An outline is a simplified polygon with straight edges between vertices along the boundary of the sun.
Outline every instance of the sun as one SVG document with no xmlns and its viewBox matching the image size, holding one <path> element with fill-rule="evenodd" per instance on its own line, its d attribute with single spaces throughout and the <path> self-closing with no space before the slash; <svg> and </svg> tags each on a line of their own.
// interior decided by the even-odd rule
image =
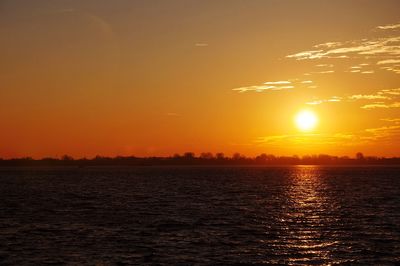
<svg viewBox="0 0 400 266">
<path fill-rule="evenodd" d="M 309 110 L 302 110 L 296 115 L 295 120 L 296 125 L 299 130 L 304 131 L 310 131 L 314 129 L 318 121 L 317 117 L 315 113 Z"/>
</svg>

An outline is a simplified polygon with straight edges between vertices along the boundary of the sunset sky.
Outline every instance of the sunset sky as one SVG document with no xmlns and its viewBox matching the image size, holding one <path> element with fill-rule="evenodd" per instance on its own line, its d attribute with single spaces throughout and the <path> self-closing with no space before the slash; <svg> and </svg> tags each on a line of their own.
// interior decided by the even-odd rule
<svg viewBox="0 0 400 266">
<path fill-rule="evenodd" d="M 222 152 L 228 155 L 237 152 L 252 156 L 262 153 L 281 155 L 327 154 L 353 156 L 358 150 L 367 155 L 400 156 L 400 1 L 396 0 L 239 0 L 124 1 L 82 0 L 71 1 L 37 0 L 33 1 L 0 0 L 0 157 L 6 158 L 30 156 L 36 158 L 61 156 L 65 154 L 77 157 L 128 155 L 145 156 L 162 156 L 186 152 Z M 318 121 L 311 130 L 302 130 L 295 122 L 297 114 L 305 110 L 315 115 Z"/>
</svg>

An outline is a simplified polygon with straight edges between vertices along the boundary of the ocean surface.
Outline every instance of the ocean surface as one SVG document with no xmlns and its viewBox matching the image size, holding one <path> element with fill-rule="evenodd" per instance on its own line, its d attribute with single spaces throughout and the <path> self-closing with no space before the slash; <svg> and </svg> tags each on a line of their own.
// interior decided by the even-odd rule
<svg viewBox="0 0 400 266">
<path fill-rule="evenodd" d="M 347 167 L 295 166 L 290 167 L 116 167 L 80 168 L 0 168 L 0 265 L 264 265 L 276 264 L 299 265 L 400 265 L 400 167 Z"/>
</svg>

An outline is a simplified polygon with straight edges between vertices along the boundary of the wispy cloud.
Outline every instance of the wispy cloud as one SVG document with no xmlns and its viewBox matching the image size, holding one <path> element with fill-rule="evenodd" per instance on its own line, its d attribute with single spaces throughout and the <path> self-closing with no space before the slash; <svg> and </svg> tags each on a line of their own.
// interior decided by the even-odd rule
<svg viewBox="0 0 400 266">
<path fill-rule="evenodd" d="M 331 46 L 326 49 L 305 51 L 293 54 L 286 56 L 289 58 L 293 58 L 297 60 L 315 59 L 328 58 L 346 58 L 358 56 L 359 57 L 361 56 L 366 57 L 369 55 L 392 56 L 396 56 L 400 55 L 400 37 L 388 37 L 384 38 L 377 38 L 370 40 L 366 39 L 354 41 L 345 42 L 341 44 L 342 47 L 331 49 L 330 50 Z"/>
<path fill-rule="evenodd" d="M 324 59 L 315 64 L 311 70 L 303 74 L 306 80 L 292 79 L 287 80 L 269 81 L 259 85 L 245 86 L 232 89 L 242 93 L 251 91 L 260 92 L 285 90 L 295 88 L 306 88 L 313 89 L 318 87 L 312 83 L 312 76 L 315 75 L 319 78 L 324 74 L 331 74 L 341 72 L 339 71 L 363 75 L 370 75 L 375 73 L 380 70 L 390 71 L 396 74 L 400 74 L 400 37 L 398 33 L 400 29 L 400 24 L 390 24 L 376 27 L 372 32 L 376 34 L 376 30 L 384 30 L 379 37 L 373 36 L 357 40 L 353 40 L 336 42 L 327 42 L 315 45 L 309 50 L 288 55 L 285 57 L 297 60 L 311 60 Z M 357 95 L 337 97 L 337 96 L 326 99 L 317 99 L 307 102 L 307 104 L 319 104 L 327 102 L 331 102 L 363 100 L 387 100 L 391 99 L 385 94 L 397 95 L 398 91 L 390 91 L 386 92 L 383 90 L 374 95 Z M 391 106 L 387 108 L 397 106 L 393 103 L 375 103 L 363 105 L 364 109 L 381 108 L 375 106 Z M 332 64 L 332 58 L 349 58 L 344 63 Z M 392 35 L 382 37 L 382 35 Z"/>
<path fill-rule="evenodd" d="M 391 143 L 393 142 L 393 136 L 400 136 L 400 118 L 382 118 L 381 121 L 384 121 L 390 123 L 390 125 L 387 125 L 379 127 L 365 129 L 365 133 L 369 134 L 369 138 L 372 140 L 385 140 L 385 139 Z"/>
<path fill-rule="evenodd" d="M 397 99 L 399 98 L 400 94 L 400 87 L 395 89 L 384 89 L 380 90 L 375 93 L 371 94 L 358 94 L 347 96 L 333 96 L 329 98 L 325 99 L 314 99 L 310 101 L 306 102 L 306 104 L 311 105 L 317 105 L 325 103 L 334 102 L 341 102 L 370 101 L 374 101 L 373 103 L 363 104 L 360 108 L 364 109 L 389 108 L 396 108 L 400 107 L 400 103 Z M 386 102 L 391 100 L 394 100 L 394 102 Z M 375 101 L 379 100 L 379 102 Z"/>
<path fill-rule="evenodd" d="M 259 143 L 269 143 L 278 141 L 287 139 L 291 137 L 298 136 L 296 135 L 272 135 L 270 136 L 260 137 L 255 140 L 254 142 Z"/>
<path fill-rule="evenodd" d="M 400 74 L 400 65 L 397 65 L 393 66 L 385 66 L 380 68 L 382 69 L 393 72 L 397 74 Z"/>
<path fill-rule="evenodd" d="M 291 81 L 269 81 L 270 82 L 266 82 L 263 84 L 270 85 L 276 85 L 287 84 L 291 84 Z"/>
<path fill-rule="evenodd" d="M 274 91 L 285 90 L 294 88 L 291 81 L 286 81 L 283 80 L 279 81 L 270 81 L 266 82 L 262 85 L 256 85 L 241 87 L 235 88 L 232 90 L 237 91 L 243 93 L 243 92 L 256 91 L 254 92 Z"/>
<path fill-rule="evenodd" d="M 391 24 L 382 26 L 378 26 L 377 29 L 384 30 L 389 30 L 400 29 L 400 23 L 398 24 Z"/>
<path fill-rule="evenodd" d="M 399 136 L 400 134 L 400 125 L 391 125 L 389 126 L 385 126 L 374 128 L 369 128 L 365 130 L 365 132 L 370 134 L 370 138 L 373 140 L 381 140 L 386 139 L 392 142 L 393 135 L 394 136 Z"/>
<path fill-rule="evenodd" d="M 397 64 L 399 63 L 400 65 L 400 59 L 385 59 L 387 60 L 382 60 L 377 62 L 378 65 L 389 64 Z"/>
<path fill-rule="evenodd" d="M 341 46 L 343 44 L 340 42 L 325 42 L 327 43 L 318 44 L 313 47 L 317 48 L 332 48 Z"/>
<path fill-rule="evenodd" d="M 318 105 L 323 103 L 332 102 L 339 102 L 343 99 L 342 98 L 337 96 L 334 96 L 328 99 L 317 99 L 306 103 L 306 104 L 311 105 Z"/>
<path fill-rule="evenodd" d="M 253 141 L 257 145 L 279 146 L 282 145 L 304 145 L 304 143 L 309 143 L 310 146 L 315 145 L 333 145 L 350 146 L 356 144 L 356 141 L 360 141 L 361 139 L 360 137 L 352 133 L 336 133 L 332 134 L 302 134 L 280 135 L 275 135 L 260 137 Z"/>
<path fill-rule="evenodd" d="M 400 124 L 400 118 L 383 118 L 379 120 L 389 122 L 391 122 L 395 124 Z"/>
<path fill-rule="evenodd" d="M 300 60 L 306 60 L 329 59 L 337 58 L 362 59 L 368 60 L 380 67 L 378 68 L 400 74 L 400 37 L 398 33 L 400 30 L 400 24 L 392 24 L 390 25 L 379 26 L 375 29 L 384 30 L 389 30 L 386 35 L 390 35 L 392 36 L 378 37 L 373 37 L 355 40 L 340 42 L 328 42 L 316 45 L 312 49 L 288 55 L 285 57 Z M 362 67 L 370 65 L 370 63 L 362 63 L 357 66 L 353 66 L 349 72 L 355 73 L 368 74 L 375 73 L 372 69 L 361 70 Z M 333 64 L 323 63 L 325 64 L 317 64 L 316 67 L 333 67 Z"/>
<path fill-rule="evenodd" d="M 210 45 L 208 43 L 198 42 L 200 43 L 195 43 L 194 46 L 199 47 L 207 47 Z"/>
<path fill-rule="evenodd" d="M 293 86 L 272 86 L 262 85 L 258 86 L 257 85 L 253 86 L 250 86 L 235 88 L 232 90 L 241 92 L 241 93 L 250 91 L 261 92 L 270 90 L 271 91 L 276 91 L 280 90 L 291 89 L 295 87 Z"/>
<path fill-rule="evenodd" d="M 314 71 L 306 73 L 305 73 L 302 75 L 309 76 L 316 74 L 331 74 L 336 72 L 333 70 L 325 70 L 323 71 Z"/>
<path fill-rule="evenodd" d="M 400 88 L 395 88 L 397 89 L 384 89 L 379 91 L 378 94 L 383 94 L 396 95 L 400 95 Z"/>
<path fill-rule="evenodd" d="M 320 74 L 328 74 L 336 72 L 333 70 L 328 70 L 326 71 L 313 72 L 311 73 Z"/>
<path fill-rule="evenodd" d="M 365 109 L 371 109 L 382 108 L 386 109 L 391 108 L 400 108 L 400 102 L 395 102 L 393 103 L 388 104 L 384 103 L 376 103 L 364 105 L 360 108 Z"/>
<path fill-rule="evenodd" d="M 286 145 L 304 145 L 304 143 L 309 143 L 309 146 L 322 145 L 352 146 L 371 144 L 375 143 L 377 141 L 386 141 L 392 143 L 393 139 L 393 136 L 400 136 L 400 126 L 398 123 L 400 119 L 396 119 L 386 120 L 392 124 L 384 126 L 359 130 L 352 132 L 344 132 L 328 134 L 294 134 L 274 135 L 259 137 L 253 141 L 255 145 L 279 146 Z"/>
<path fill-rule="evenodd" d="M 363 99 L 368 100 L 385 99 L 391 99 L 390 97 L 383 95 L 379 94 L 365 95 L 357 94 L 359 95 L 353 95 L 348 97 L 348 99 L 353 100 L 361 100 Z"/>
<path fill-rule="evenodd" d="M 384 132 L 387 133 L 389 131 L 399 131 L 400 133 L 400 125 L 395 125 L 391 126 L 386 126 L 375 128 L 370 128 L 365 130 L 368 132 L 376 133 L 380 133 Z"/>
<path fill-rule="evenodd" d="M 317 86 L 312 84 L 315 83 L 311 80 L 293 79 L 288 80 L 268 81 L 262 84 L 258 85 L 255 85 L 240 87 L 232 89 L 232 90 L 237 91 L 242 93 L 252 91 L 256 92 L 273 91 L 286 90 L 295 88 L 299 87 L 300 88 L 316 88 Z"/>
<path fill-rule="evenodd" d="M 369 69 L 365 69 L 370 65 L 367 63 L 363 63 L 358 65 L 352 66 L 350 67 L 348 72 L 353 73 L 367 74 L 371 74 L 375 73 L 374 70 Z"/>
<path fill-rule="evenodd" d="M 330 68 L 334 66 L 333 64 L 317 64 L 316 67 L 329 67 Z"/>
</svg>

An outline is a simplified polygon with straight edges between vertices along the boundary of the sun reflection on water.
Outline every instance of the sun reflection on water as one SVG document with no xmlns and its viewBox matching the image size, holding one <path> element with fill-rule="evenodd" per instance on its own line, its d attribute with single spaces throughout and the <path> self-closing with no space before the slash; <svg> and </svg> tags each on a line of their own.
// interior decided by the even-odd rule
<svg viewBox="0 0 400 266">
<path fill-rule="evenodd" d="M 283 206 L 281 223 L 284 228 L 284 233 L 282 236 L 286 245 L 286 249 L 294 255 L 289 258 L 287 263 L 306 263 L 311 260 L 316 261 L 325 262 L 329 261 L 331 246 L 337 244 L 335 241 L 330 241 L 326 234 L 325 228 L 329 222 L 326 213 L 333 205 L 328 197 L 321 192 L 326 191 L 326 186 L 320 178 L 321 170 L 318 166 L 299 166 L 294 168 L 291 177 L 286 196 L 287 196 L 286 204 Z"/>
</svg>

